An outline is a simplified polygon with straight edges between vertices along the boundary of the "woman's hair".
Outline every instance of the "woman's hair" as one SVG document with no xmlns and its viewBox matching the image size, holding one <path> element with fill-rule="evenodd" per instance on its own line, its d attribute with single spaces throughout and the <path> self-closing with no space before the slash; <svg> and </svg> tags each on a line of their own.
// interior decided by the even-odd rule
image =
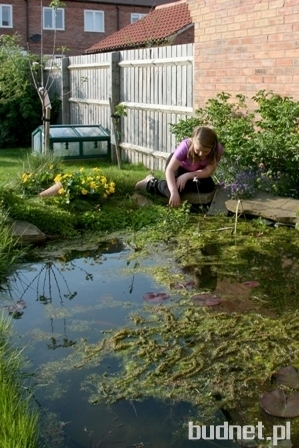
<svg viewBox="0 0 299 448">
<path fill-rule="evenodd" d="M 195 153 L 194 148 L 194 141 L 198 142 L 203 148 L 210 149 L 210 153 L 207 156 L 208 164 L 211 164 L 218 160 L 219 156 L 218 151 L 218 138 L 215 132 L 211 128 L 200 126 L 194 129 L 190 143 L 188 151 L 188 157 L 194 162 L 199 161 L 199 156 Z"/>
</svg>

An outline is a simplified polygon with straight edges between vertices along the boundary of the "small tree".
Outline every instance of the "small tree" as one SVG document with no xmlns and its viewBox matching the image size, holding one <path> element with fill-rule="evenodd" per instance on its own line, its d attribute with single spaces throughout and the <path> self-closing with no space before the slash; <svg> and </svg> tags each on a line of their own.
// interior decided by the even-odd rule
<svg viewBox="0 0 299 448">
<path fill-rule="evenodd" d="M 45 64 L 48 61 L 44 58 L 43 37 L 43 5 L 41 0 L 41 41 L 40 64 L 34 62 L 30 65 L 33 82 L 41 102 L 42 108 L 42 116 L 44 131 L 43 152 L 49 152 L 50 121 L 51 119 L 51 111 L 52 107 L 49 95 L 49 91 L 51 86 L 50 75 L 55 69 L 54 58 L 56 47 L 57 32 L 56 28 L 57 18 L 57 12 L 58 8 L 62 8 L 66 5 L 59 0 L 52 0 L 49 6 L 53 8 L 55 12 L 54 18 L 55 22 L 53 46 L 51 63 L 49 75 L 45 83 L 44 82 L 44 75 L 43 73 Z M 61 48 L 62 54 L 66 49 L 66 47 Z"/>
</svg>

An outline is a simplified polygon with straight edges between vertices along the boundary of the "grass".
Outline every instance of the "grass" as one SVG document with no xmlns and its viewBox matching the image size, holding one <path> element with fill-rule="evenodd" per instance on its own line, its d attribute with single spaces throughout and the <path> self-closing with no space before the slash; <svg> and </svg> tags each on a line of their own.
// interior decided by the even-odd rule
<svg viewBox="0 0 299 448">
<path fill-rule="evenodd" d="M 0 413 L 1 417 L 0 434 L 0 448 L 37 448 L 37 425 L 38 415 L 36 410 L 31 409 L 30 398 L 26 390 L 23 386 L 23 381 L 21 371 L 24 366 L 24 362 L 21 353 L 10 346 L 9 339 L 11 325 L 9 320 L 2 315 L 0 318 Z"/>
<path fill-rule="evenodd" d="M 0 183 L 4 183 L 8 181 L 12 178 L 15 177 L 20 170 L 22 166 L 23 161 L 25 161 L 30 151 L 30 148 L 17 148 L 13 149 L 0 149 Z"/>
</svg>

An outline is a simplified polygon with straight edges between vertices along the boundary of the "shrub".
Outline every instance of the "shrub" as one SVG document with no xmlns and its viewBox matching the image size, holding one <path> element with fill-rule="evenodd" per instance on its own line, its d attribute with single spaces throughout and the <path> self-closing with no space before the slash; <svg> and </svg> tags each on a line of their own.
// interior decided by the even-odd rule
<svg viewBox="0 0 299 448">
<path fill-rule="evenodd" d="M 15 146 L 29 146 L 31 139 L 31 133 L 41 122 L 41 109 L 39 99 L 31 80 L 30 65 L 29 63 L 33 56 L 22 53 L 21 48 L 18 44 L 19 38 L 16 36 L 0 35 L 0 62 L 1 66 L 0 77 L 0 148 Z"/>
<path fill-rule="evenodd" d="M 23 164 L 23 168 L 21 172 L 17 177 L 17 180 L 11 183 L 15 191 L 19 192 L 23 195 L 36 195 L 43 190 L 54 183 L 54 180 L 57 174 L 61 172 L 61 158 L 56 156 L 51 152 L 44 154 L 29 154 Z"/>
<path fill-rule="evenodd" d="M 103 198 L 107 199 L 109 195 L 115 192 L 115 185 L 113 181 L 108 181 L 106 177 L 101 174 L 101 170 L 98 168 L 92 168 L 93 173 L 86 173 L 83 167 L 78 171 L 73 171 L 69 173 L 58 173 L 53 182 L 61 182 L 62 186 L 58 193 L 59 194 L 58 199 L 61 203 L 69 204 L 71 200 L 82 197 L 89 199 L 95 199 L 99 200 Z"/>
<path fill-rule="evenodd" d="M 252 98 L 259 106 L 251 113 L 247 112 L 246 98 L 242 95 L 236 95 L 236 99 L 233 103 L 230 93 L 221 92 L 213 99 L 209 99 L 205 107 L 196 110 L 196 117 L 192 117 L 186 120 L 181 120 L 176 124 L 170 126 L 178 141 L 191 136 L 195 126 L 204 125 L 213 127 L 225 148 L 225 152 L 218 169 L 216 176 L 221 183 L 225 185 L 233 196 L 246 197 L 251 196 L 256 189 L 273 192 L 279 195 L 299 198 L 299 103 L 288 97 L 284 98 L 272 92 L 260 91 Z M 251 170 L 249 183 L 248 166 Z M 259 166 L 263 167 L 262 172 Z"/>
</svg>

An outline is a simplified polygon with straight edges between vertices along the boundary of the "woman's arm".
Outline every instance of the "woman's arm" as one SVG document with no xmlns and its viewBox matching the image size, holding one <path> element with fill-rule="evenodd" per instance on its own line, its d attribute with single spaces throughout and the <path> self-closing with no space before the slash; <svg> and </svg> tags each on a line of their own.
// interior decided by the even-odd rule
<svg viewBox="0 0 299 448">
<path fill-rule="evenodd" d="M 175 173 L 176 171 L 179 167 L 181 163 L 179 160 L 178 160 L 173 156 L 170 161 L 166 169 L 165 174 L 168 187 L 170 194 L 169 205 L 176 207 L 180 205 L 181 201 L 178 188 L 175 177 Z"/>
<path fill-rule="evenodd" d="M 178 191 L 182 191 L 185 187 L 186 182 L 195 178 L 200 179 L 206 178 L 210 177 L 212 173 L 216 170 L 218 164 L 219 163 L 215 162 L 212 164 L 208 164 L 205 168 L 183 174 L 176 179 L 176 183 L 177 185 Z"/>
</svg>

